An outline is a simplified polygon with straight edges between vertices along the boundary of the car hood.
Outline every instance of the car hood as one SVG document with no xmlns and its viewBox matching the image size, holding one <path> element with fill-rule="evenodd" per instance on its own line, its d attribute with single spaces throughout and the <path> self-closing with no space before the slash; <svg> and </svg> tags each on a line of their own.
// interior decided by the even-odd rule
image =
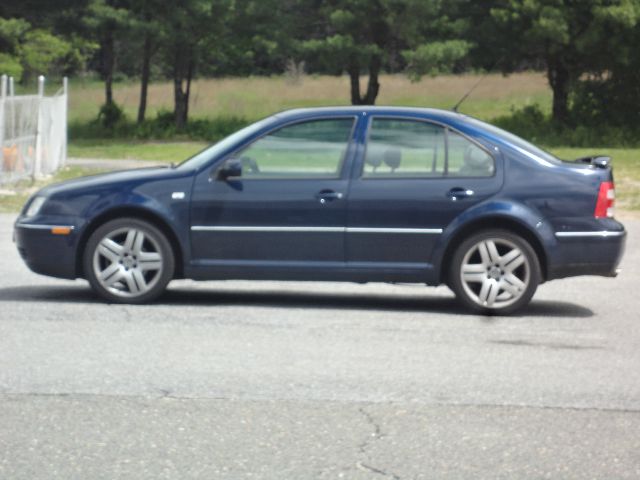
<svg viewBox="0 0 640 480">
<path fill-rule="evenodd" d="M 150 181 L 154 181 L 186 176 L 189 173 L 179 171 L 169 166 L 161 166 L 111 172 L 86 176 L 73 179 L 49 185 L 40 190 L 39 195 L 49 196 L 53 196 L 59 193 L 65 193 L 85 191 L 93 191 L 114 185 L 120 185 L 129 184 L 132 186 Z"/>
</svg>

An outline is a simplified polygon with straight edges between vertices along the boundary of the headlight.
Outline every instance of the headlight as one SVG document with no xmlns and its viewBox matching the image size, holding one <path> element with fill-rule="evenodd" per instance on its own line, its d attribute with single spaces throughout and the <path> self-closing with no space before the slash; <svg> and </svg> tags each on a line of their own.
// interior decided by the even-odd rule
<svg viewBox="0 0 640 480">
<path fill-rule="evenodd" d="M 28 209 L 25 215 L 27 217 L 32 217 L 38 214 L 38 213 L 45 202 L 46 201 L 46 197 L 42 196 L 36 196 L 30 204 Z"/>
</svg>

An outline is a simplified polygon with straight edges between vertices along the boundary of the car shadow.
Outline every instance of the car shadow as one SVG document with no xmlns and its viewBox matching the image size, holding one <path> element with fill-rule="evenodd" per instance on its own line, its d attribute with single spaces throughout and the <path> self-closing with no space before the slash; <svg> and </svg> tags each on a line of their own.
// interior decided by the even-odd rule
<svg viewBox="0 0 640 480">
<path fill-rule="evenodd" d="M 323 292 L 299 292 L 271 290 L 252 291 L 246 290 L 233 291 L 212 288 L 202 289 L 193 289 L 171 288 L 153 304 L 155 305 L 178 306 L 182 305 L 208 307 L 223 306 L 247 306 L 277 308 L 300 308 L 362 310 L 371 311 L 442 313 L 476 316 L 459 305 L 453 296 L 431 296 L 427 293 L 418 297 L 399 294 L 343 293 Z M 45 285 L 0 288 L 0 302 L 13 302 L 91 303 L 98 304 L 103 302 L 87 285 L 54 286 Z M 585 318 L 594 316 L 594 312 L 588 308 L 569 302 L 542 300 L 534 300 L 514 317 L 548 316 Z M 498 317 L 481 317 L 487 321 Z"/>
</svg>

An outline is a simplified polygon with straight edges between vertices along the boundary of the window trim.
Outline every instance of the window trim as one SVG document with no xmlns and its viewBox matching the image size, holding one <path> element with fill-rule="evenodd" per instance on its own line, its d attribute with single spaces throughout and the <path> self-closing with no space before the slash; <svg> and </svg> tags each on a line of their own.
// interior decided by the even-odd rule
<svg viewBox="0 0 640 480">
<path fill-rule="evenodd" d="M 359 116 L 355 115 L 347 114 L 343 115 L 314 117 L 292 120 L 276 126 L 276 127 L 264 132 L 250 141 L 229 152 L 223 156 L 215 163 L 214 168 L 216 172 L 223 166 L 225 161 L 235 156 L 242 151 L 246 149 L 267 136 L 282 129 L 299 124 L 308 123 L 316 121 L 325 121 L 347 119 L 352 119 L 352 124 L 345 152 L 340 162 L 341 163 L 339 171 L 335 176 L 327 176 L 291 177 L 279 176 L 259 178 L 235 177 L 230 178 L 231 181 L 265 181 L 276 180 L 280 181 L 285 180 L 295 181 L 320 180 L 339 180 L 345 178 L 347 161 L 354 148 L 354 133 L 357 127 Z"/>
<path fill-rule="evenodd" d="M 478 142 L 474 139 L 445 123 L 436 120 L 402 115 L 382 115 L 378 114 L 369 116 L 366 126 L 366 135 L 364 141 L 364 147 L 362 155 L 359 175 L 356 179 L 365 181 L 372 180 L 409 180 L 414 179 L 419 180 L 464 179 L 487 179 L 496 178 L 497 174 L 497 160 L 487 147 Z M 364 171 L 366 155 L 369 144 L 373 123 L 376 118 L 383 119 L 414 121 L 438 126 L 443 128 L 445 140 L 445 166 L 444 173 L 438 176 L 420 175 L 411 176 L 391 175 L 386 175 L 371 177 L 364 176 Z M 492 175 L 486 176 L 453 176 L 448 174 L 448 170 L 449 130 L 461 136 L 471 143 L 487 153 L 493 161 L 494 168 Z"/>
</svg>

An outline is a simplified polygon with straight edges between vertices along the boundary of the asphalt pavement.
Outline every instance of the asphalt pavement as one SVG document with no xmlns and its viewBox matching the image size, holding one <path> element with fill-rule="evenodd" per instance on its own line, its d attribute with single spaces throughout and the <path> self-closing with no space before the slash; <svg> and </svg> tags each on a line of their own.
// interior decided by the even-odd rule
<svg viewBox="0 0 640 480">
<path fill-rule="evenodd" d="M 84 281 L 55 280 L 29 272 L 11 242 L 13 216 L 0 215 L 0 479 L 379 479 L 538 479 L 640 479 L 640 241 L 640 219 L 625 220 L 630 235 L 619 278 L 581 277 L 542 284 L 528 309 L 513 317 L 483 317 L 464 313 L 447 289 L 407 285 L 270 282 L 174 282 L 160 302 L 145 306 L 106 305 L 97 299 Z"/>
</svg>

